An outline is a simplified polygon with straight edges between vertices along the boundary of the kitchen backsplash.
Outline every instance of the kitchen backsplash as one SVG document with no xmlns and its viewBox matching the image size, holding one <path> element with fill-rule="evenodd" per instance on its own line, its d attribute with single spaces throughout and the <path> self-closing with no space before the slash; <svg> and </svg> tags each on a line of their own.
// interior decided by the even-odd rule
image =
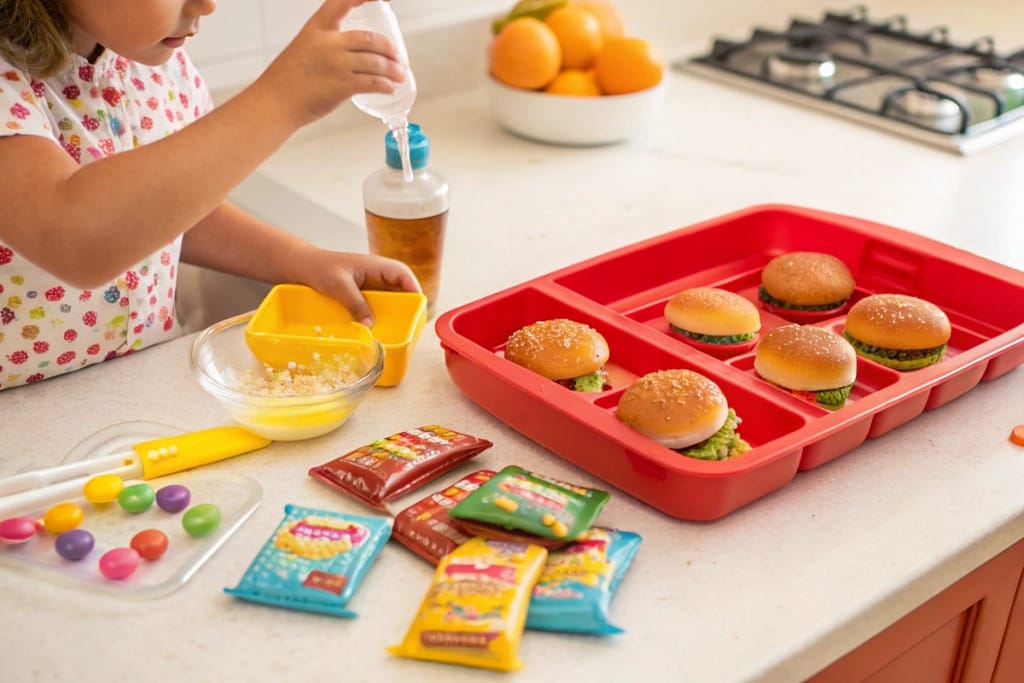
<svg viewBox="0 0 1024 683">
<path fill-rule="evenodd" d="M 252 81 L 294 36 L 308 18 L 320 5 L 323 0 L 220 0 L 214 14 L 203 19 L 199 35 L 190 42 L 189 52 L 214 93 L 230 92 Z M 472 67 L 478 72 L 483 59 L 479 45 L 485 40 L 490 20 L 507 9 L 510 0 L 392 0 L 392 5 L 399 18 L 421 89 L 428 93 L 441 81 L 453 80 L 453 84 Z M 456 26 L 481 35 L 481 41 L 451 40 L 451 29 Z"/>
<path fill-rule="evenodd" d="M 485 75 L 485 47 L 491 36 L 491 20 L 504 14 L 515 4 L 515 0 L 391 0 L 404 33 L 421 98 L 480 85 Z M 200 33 L 190 44 L 189 51 L 219 102 L 254 79 L 298 31 L 323 0 L 220 0 L 215 14 L 203 20 Z M 757 22 L 776 27 L 795 15 L 816 18 L 828 9 L 849 10 L 856 2 L 838 0 L 734 0 L 724 3 L 667 2 L 663 0 L 615 0 L 630 33 L 648 39 L 667 56 L 706 50 L 713 36 L 742 37 Z M 983 34 L 1000 34 L 985 8 L 991 3 L 1021 6 L 1019 0 L 987 0 L 979 5 L 958 0 L 874 0 L 866 3 L 872 16 L 883 17 L 903 13 L 921 23 L 914 26 L 922 31 L 937 23 L 958 27 L 955 37 L 965 41 Z M 363 115 L 348 104 L 314 128 L 352 122 Z"/>
</svg>

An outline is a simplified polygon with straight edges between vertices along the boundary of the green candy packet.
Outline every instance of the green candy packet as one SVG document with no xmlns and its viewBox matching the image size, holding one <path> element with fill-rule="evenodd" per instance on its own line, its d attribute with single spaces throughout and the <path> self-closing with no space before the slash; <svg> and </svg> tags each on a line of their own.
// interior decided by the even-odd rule
<svg viewBox="0 0 1024 683">
<path fill-rule="evenodd" d="M 560 541 L 572 541 L 589 529 L 611 496 L 605 491 L 581 487 L 533 473 L 513 465 L 506 467 L 449 510 L 450 518 L 476 521 L 525 532 L 542 538 Z"/>
</svg>

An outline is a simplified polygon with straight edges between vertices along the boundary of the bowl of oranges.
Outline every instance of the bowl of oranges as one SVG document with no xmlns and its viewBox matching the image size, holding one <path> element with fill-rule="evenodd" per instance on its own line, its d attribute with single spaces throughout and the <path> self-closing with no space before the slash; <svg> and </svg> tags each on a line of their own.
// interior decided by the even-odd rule
<svg viewBox="0 0 1024 683">
<path fill-rule="evenodd" d="M 643 38 L 629 35 L 617 7 L 609 0 L 520 0 L 507 15 L 495 20 L 487 55 L 489 74 L 486 87 L 492 112 L 501 127 L 522 137 L 547 143 L 572 146 L 594 146 L 621 142 L 643 134 L 652 124 L 665 94 L 664 63 L 656 48 Z"/>
</svg>

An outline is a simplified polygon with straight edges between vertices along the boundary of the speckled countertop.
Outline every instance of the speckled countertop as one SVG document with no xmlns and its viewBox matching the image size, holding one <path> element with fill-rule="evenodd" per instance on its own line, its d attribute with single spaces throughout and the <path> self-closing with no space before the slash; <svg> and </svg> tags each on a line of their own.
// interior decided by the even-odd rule
<svg viewBox="0 0 1024 683">
<path fill-rule="evenodd" d="M 612 604 L 612 617 L 627 633 L 611 640 L 527 632 L 521 648 L 526 667 L 502 680 L 572 680 L 798 681 L 822 668 L 1024 536 L 1024 450 L 1007 441 L 1010 428 L 1023 422 L 1024 371 L 1017 369 L 818 469 L 798 474 L 785 488 L 715 523 L 673 520 L 615 489 L 599 521 L 643 534 L 643 546 Z M 450 178 L 452 201 L 440 310 L 445 310 L 546 272 L 668 230 L 759 203 L 790 203 L 850 214 L 917 232 L 1024 270 L 1024 137 L 969 157 L 960 157 L 836 118 L 673 72 L 661 116 L 646 138 L 605 148 L 567 149 L 529 143 L 502 132 L 490 118 L 483 90 L 472 90 L 418 102 L 414 116 L 432 140 L 432 165 Z M 448 378 L 437 336 L 428 325 L 412 359 L 411 372 L 399 387 L 374 390 L 349 422 L 332 434 L 308 442 L 283 443 L 205 468 L 205 474 L 244 474 L 263 485 L 262 505 L 178 591 L 154 600 L 123 600 L 75 584 L 58 586 L 17 568 L 0 566 L 0 679 L 12 681 L 305 681 L 322 678 L 350 681 L 478 681 L 480 671 L 394 658 L 384 648 L 402 638 L 431 578 L 431 567 L 400 546 L 389 544 L 350 605 L 360 617 L 346 620 L 245 604 L 226 596 L 282 516 L 286 502 L 351 512 L 367 511 L 306 476 L 308 468 L 376 438 L 422 424 L 437 423 L 491 439 L 495 447 L 437 482 L 437 488 L 474 469 L 515 464 L 582 485 L 606 486 L 504 425 L 464 397 Z M 115 423 L 154 421 L 185 431 L 229 423 L 227 417 L 189 375 L 187 338 L 28 388 L 0 392 L 0 477 L 60 462 L 75 445 Z M 365 248 L 359 185 L 382 162 L 381 128 L 371 121 L 290 143 L 239 194 L 239 201 L 269 215 L 285 213 L 291 228 L 339 248 Z M 425 495 L 426 488 L 396 502 L 395 510 Z M 1021 13 L 1005 5 L 1005 20 Z"/>
</svg>

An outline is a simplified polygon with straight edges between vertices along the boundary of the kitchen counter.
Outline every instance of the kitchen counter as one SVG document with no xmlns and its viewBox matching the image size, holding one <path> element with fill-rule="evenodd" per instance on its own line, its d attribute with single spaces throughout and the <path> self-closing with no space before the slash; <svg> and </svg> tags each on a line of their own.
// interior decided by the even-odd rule
<svg viewBox="0 0 1024 683">
<path fill-rule="evenodd" d="M 512 464 L 613 493 L 598 521 L 642 534 L 644 544 L 612 603 L 612 617 L 627 633 L 608 639 L 527 632 L 520 651 L 526 668 L 501 680 L 791 682 L 810 676 L 1024 536 L 1024 450 L 1008 442 L 1009 429 L 1024 421 L 1024 370 L 1013 371 L 816 470 L 801 473 L 783 489 L 718 521 L 702 524 L 671 519 L 563 461 L 475 406 L 449 381 L 436 335 L 428 324 L 401 386 L 373 391 L 351 420 L 338 431 L 308 442 L 283 443 L 204 468 L 208 472 L 243 473 L 263 484 L 262 506 L 180 590 L 154 600 L 124 601 L 0 566 L 0 679 L 7 681 L 304 681 L 325 677 L 348 681 L 477 681 L 486 676 L 478 670 L 393 658 L 384 649 L 402 638 L 429 584 L 432 568 L 398 544 L 388 544 L 350 605 L 360 617 L 346 620 L 248 604 L 225 596 L 282 517 L 286 502 L 359 514 L 368 510 L 309 478 L 307 469 L 372 440 L 420 424 L 435 423 L 490 439 L 496 445 L 463 467 L 391 505 L 393 512 L 475 469 Z M 510 136 L 492 122 L 482 89 L 421 100 L 413 113 L 432 142 L 431 165 L 450 180 L 452 204 L 439 310 L 445 310 L 607 250 L 753 204 L 790 203 L 855 215 L 913 231 L 1024 270 L 1024 137 L 964 158 L 835 117 L 672 71 L 663 110 L 647 136 L 622 145 L 576 149 L 541 145 Z M 140 353 L 37 385 L 0 392 L 0 477 L 58 463 L 76 444 L 114 423 L 152 420 L 185 431 L 229 423 L 188 372 L 189 336 Z M 286 144 L 236 196 L 240 202 L 330 247 L 365 249 L 359 185 L 384 162 L 381 125 L 368 122 Z"/>
</svg>

